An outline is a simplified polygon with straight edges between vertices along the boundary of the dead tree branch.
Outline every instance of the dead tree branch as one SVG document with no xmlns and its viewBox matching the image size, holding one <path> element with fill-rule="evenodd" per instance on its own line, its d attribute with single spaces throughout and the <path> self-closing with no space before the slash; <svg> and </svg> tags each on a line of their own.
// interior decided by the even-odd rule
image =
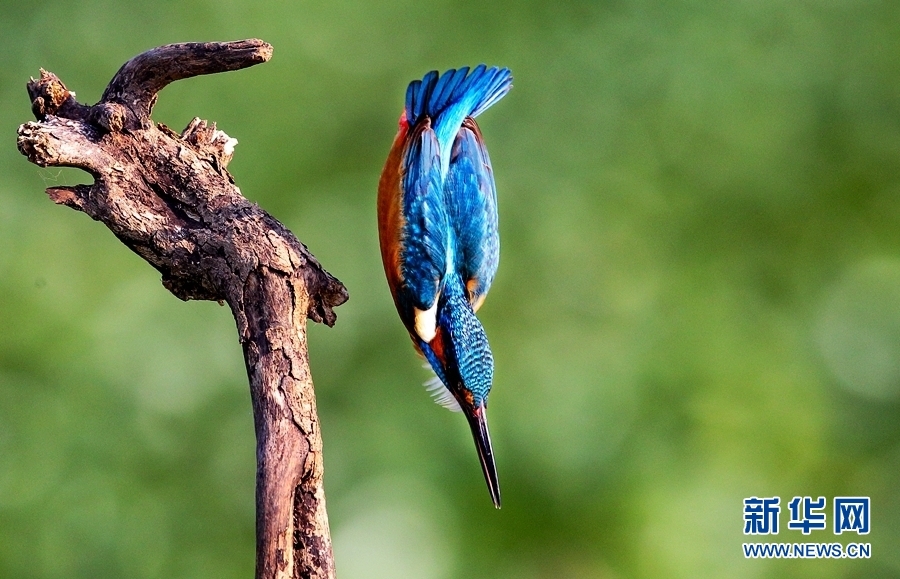
<svg viewBox="0 0 900 579">
<path fill-rule="evenodd" d="M 335 576 L 322 481 L 322 445 L 306 344 L 306 317 L 332 326 L 335 320 L 334 308 L 347 300 L 347 291 L 282 224 L 242 196 L 227 168 L 236 141 L 196 117 L 180 135 L 149 118 L 159 91 L 174 80 L 244 68 L 269 60 L 273 47 L 257 39 L 234 42 L 169 44 L 146 52 L 128 61 L 114 76 L 97 105 L 81 105 L 54 74 L 44 71 L 27 85 L 37 122 L 24 123 L 18 130 L 18 150 L 38 166 L 72 166 L 92 174 L 94 184 L 51 188 L 46 191 L 53 201 L 81 211 L 106 225 L 115 236 L 162 273 L 162 284 L 180 299 L 227 301 L 235 318 L 249 378 L 257 439 L 257 579 L 328 578 Z"/>
</svg>

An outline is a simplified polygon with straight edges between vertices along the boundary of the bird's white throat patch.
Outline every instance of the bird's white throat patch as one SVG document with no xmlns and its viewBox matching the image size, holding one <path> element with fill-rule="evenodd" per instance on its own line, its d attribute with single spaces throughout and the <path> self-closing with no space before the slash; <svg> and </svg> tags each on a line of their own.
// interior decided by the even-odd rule
<svg viewBox="0 0 900 579">
<path fill-rule="evenodd" d="M 435 299 L 434 305 L 427 310 L 421 310 L 414 307 L 414 325 L 417 335 L 424 341 L 430 343 L 434 338 L 436 334 L 437 322 L 436 314 L 438 306 L 438 299 Z"/>
</svg>

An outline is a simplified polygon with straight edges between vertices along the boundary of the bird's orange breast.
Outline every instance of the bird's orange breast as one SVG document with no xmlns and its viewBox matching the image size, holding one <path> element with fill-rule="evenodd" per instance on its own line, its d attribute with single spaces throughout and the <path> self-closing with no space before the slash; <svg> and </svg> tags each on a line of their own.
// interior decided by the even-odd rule
<svg viewBox="0 0 900 579">
<path fill-rule="evenodd" d="M 394 141 L 380 178 L 377 203 L 379 238 L 383 264 L 387 281 L 396 304 L 398 289 L 402 281 L 400 256 L 401 248 L 401 236 L 405 221 L 402 210 L 402 159 L 408 128 L 405 117 L 401 117 L 400 127 Z"/>
</svg>

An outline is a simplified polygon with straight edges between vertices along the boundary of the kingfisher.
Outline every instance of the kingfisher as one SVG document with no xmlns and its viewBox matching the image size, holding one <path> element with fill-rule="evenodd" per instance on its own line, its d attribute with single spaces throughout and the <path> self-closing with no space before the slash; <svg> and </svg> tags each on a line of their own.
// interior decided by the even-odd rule
<svg viewBox="0 0 900 579">
<path fill-rule="evenodd" d="M 503 97 L 513 85 L 509 69 L 479 65 L 473 69 L 465 67 L 444 72 L 432 71 L 409 84 L 398 130 L 380 179 L 377 202 L 380 246 L 387 281 L 398 312 L 416 348 L 437 376 L 428 387 L 439 404 L 464 414 L 471 429 L 490 496 L 496 509 L 501 505 L 499 483 L 490 439 L 486 411 L 493 378 L 493 358 L 483 326 L 475 314 L 484 301 L 500 262 L 496 190 L 490 160 L 475 118 Z"/>
</svg>

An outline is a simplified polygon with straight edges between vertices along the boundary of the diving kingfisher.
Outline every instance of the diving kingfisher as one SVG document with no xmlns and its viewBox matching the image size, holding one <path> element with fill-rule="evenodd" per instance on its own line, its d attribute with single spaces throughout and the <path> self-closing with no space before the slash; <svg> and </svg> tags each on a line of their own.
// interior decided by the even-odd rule
<svg viewBox="0 0 900 579">
<path fill-rule="evenodd" d="M 511 88 L 512 76 L 508 69 L 480 65 L 471 70 L 467 67 L 443 72 L 432 71 L 409 84 L 399 127 L 380 179 L 377 203 L 380 245 L 385 274 L 399 314 L 414 344 L 438 377 L 430 388 L 437 402 L 466 416 L 475 441 L 482 468 L 495 508 L 500 508 L 501 502 L 498 478 L 490 440 L 486 411 L 493 375 L 493 358 L 483 326 L 474 314 L 485 300 L 499 262 L 497 199 L 491 164 L 475 118 L 504 96 Z"/>
</svg>

